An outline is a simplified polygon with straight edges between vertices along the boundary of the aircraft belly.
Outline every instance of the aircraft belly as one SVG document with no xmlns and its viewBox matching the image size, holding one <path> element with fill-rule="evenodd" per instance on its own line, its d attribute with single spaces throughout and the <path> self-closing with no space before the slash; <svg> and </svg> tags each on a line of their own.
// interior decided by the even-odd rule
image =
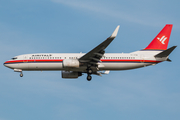
<svg viewBox="0 0 180 120">
<path fill-rule="evenodd" d="M 30 70 L 34 71 L 39 70 L 62 70 L 62 63 L 22 63 L 20 64 L 19 65 L 19 69 L 26 70 Z"/>
<path fill-rule="evenodd" d="M 102 70 L 125 70 L 138 68 L 148 66 L 152 64 L 153 63 L 103 63 L 103 66 L 105 66 L 99 69 Z"/>
<path fill-rule="evenodd" d="M 25 70 L 34 71 L 43 70 L 41 71 L 46 70 L 58 70 L 75 71 L 80 71 L 84 72 L 86 71 L 86 67 L 74 68 L 63 68 L 62 63 L 21 63 L 19 64 L 15 64 L 13 68 Z M 153 63 L 102 63 L 102 64 L 99 68 L 99 70 L 125 70 L 138 68 L 148 66 L 152 64 Z"/>
</svg>

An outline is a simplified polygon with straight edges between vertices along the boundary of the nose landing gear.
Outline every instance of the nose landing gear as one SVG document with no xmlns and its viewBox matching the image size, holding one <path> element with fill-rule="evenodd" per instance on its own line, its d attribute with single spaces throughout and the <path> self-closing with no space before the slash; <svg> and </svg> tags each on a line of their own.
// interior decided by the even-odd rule
<svg viewBox="0 0 180 120">
<path fill-rule="evenodd" d="M 14 69 L 14 72 L 20 72 L 20 77 L 23 77 L 22 69 Z"/>
<path fill-rule="evenodd" d="M 21 71 L 20 77 L 23 77 L 23 73 Z"/>
</svg>

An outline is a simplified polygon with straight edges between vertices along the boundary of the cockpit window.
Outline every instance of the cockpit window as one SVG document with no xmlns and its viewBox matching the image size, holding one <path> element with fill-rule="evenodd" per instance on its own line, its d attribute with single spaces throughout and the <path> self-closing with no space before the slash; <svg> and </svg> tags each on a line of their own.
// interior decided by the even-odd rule
<svg viewBox="0 0 180 120">
<path fill-rule="evenodd" d="M 12 60 L 16 60 L 17 58 L 18 57 L 14 57 L 13 59 L 12 57 Z"/>
</svg>

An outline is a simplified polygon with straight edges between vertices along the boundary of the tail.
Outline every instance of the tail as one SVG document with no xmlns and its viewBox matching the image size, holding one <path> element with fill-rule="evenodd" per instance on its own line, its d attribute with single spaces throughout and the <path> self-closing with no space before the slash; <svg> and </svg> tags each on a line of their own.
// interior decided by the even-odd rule
<svg viewBox="0 0 180 120">
<path fill-rule="evenodd" d="M 167 24 L 159 33 L 152 41 L 144 50 L 166 50 L 168 46 L 170 36 L 173 25 L 171 24 Z"/>
</svg>

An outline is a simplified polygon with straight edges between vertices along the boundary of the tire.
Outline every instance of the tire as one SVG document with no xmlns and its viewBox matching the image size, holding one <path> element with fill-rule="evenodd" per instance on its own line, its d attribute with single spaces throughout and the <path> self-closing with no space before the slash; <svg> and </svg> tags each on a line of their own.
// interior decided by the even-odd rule
<svg viewBox="0 0 180 120">
<path fill-rule="evenodd" d="M 87 78 L 88 81 L 91 81 L 92 77 L 93 76 L 88 75 Z"/>
<path fill-rule="evenodd" d="M 88 69 L 87 72 L 88 74 L 92 74 L 93 70 L 92 72 L 92 69 Z"/>
<path fill-rule="evenodd" d="M 23 77 L 23 74 L 21 72 L 20 77 Z"/>
</svg>

